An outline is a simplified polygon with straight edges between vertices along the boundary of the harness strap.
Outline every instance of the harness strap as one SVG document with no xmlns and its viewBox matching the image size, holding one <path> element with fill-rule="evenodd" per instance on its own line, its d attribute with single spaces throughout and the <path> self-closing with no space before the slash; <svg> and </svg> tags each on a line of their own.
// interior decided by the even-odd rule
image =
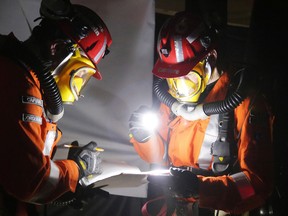
<svg viewBox="0 0 288 216">
<path fill-rule="evenodd" d="M 227 113 L 219 114 L 219 125 L 218 123 L 219 130 L 219 134 L 217 139 L 212 145 L 211 152 L 213 156 L 212 169 L 213 173 L 216 175 L 221 175 L 228 174 L 231 172 L 237 153 L 236 154 L 237 149 L 236 144 L 233 133 L 234 131 L 234 112 L 232 111 Z"/>
</svg>

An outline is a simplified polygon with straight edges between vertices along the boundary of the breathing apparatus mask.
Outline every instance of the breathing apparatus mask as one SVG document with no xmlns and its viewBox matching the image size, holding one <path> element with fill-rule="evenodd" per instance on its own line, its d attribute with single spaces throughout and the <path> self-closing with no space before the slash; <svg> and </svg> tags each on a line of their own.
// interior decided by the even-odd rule
<svg viewBox="0 0 288 216">
<path fill-rule="evenodd" d="M 74 101 L 78 101 L 81 96 L 81 93 L 87 83 L 90 79 L 95 73 L 99 73 L 97 67 L 93 65 L 91 61 L 87 58 L 84 52 L 81 52 L 81 48 L 74 45 L 74 52 L 68 55 L 61 63 L 53 72 L 52 74 L 56 82 L 61 95 L 62 101 L 65 104 L 73 104 Z"/>
<path fill-rule="evenodd" d="M 211 70 L 211 66 L 209 62 L 208 63 L 208 58 L 205 58 L 205 59 L 201 61 L 186 75 L 178 77 L 172 78 L 168 78 L 166 79 L 168 84 L 169 89 L 168 92 L 176 99 L 181 103 L 183 103 L 191 105 L 196 105 L 202 92 L 204 91 L 211 76 L 212 71 Z"/>
<path fill-rule="evenodd" d="M 75 4 L 71 4 L 69 0 L 42 0 L 40 8 L 41 21 L 39 26 L 35 26 L 44 32 L 48 31 L 47 35 L 51 42 L 50 47 L 52 56 L 48 61 L 43 63 L 40 58 L 38 61 L 31 61 L 33 66 L 36 62 L 38 66 L 33 68 L 40 82 L 42 90 L 44 93 L 44 98 L 47 116 L 52 122 L 56 122 L 63 117 L 64 110 L 63 103 L 67 103 L 71 104 L 79 98 L 81 91 L 91 76 L 101 81 L 102 77 L 96 66 L 105 55 L 109 53 L 108 49 L 112 43 L 112 39 L 108 29 L 103 20 L 92 10 L 84 6 Z"/>
</svg>

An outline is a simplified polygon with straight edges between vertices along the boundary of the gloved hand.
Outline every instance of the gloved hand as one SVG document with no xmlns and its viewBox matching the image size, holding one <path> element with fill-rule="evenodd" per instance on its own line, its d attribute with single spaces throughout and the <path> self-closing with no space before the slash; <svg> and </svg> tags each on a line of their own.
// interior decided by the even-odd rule
<svg viewBox="0 0 288 216">
<path fill-rule="evenodd" d="M 176 197 L 188 198 L 191 197 L 197 198 L 198 197 L 199 181 L 196 175 L 190 171 L 183 169 L 172 167 L 171 166 L 170 171 L 170 172 L 173 178 L 173 184 L 169 189 L 172 194 L 175 194 Z"/>
<path fill-rule="evenodd" d="M 190 197 L 196 198 L 198 197 L 198 193 L 199 183 L 197 176 L 188 170 L 174 167 L 170 167 L 170 175 L 168 176 L 162 176 L 152 175 L 148 177 L 148 181 L 153 184 L 158 185 L 164 190 L 164 192 L 169 194 L 170 196 L 178 198 L 192 198 Z"/>
<path fill-rule="evenodd" d="M 68 155 L 68 159 L 74 160 L 77 164 L 79 168 L 79 180 L 83 178 L 83 177 L 87 177 L 94 174 L 98 174 L 102 172 L 100 165 L 101 161 L 100 157 L 100 153 L 97 149 L 97 143 L 93 141 L 82 147 L 79 146 L 78 141 L 75 141 L 71 143 L 72 146 L 69 151 Z"/>
<path fill-rule="evenodd" d="M 86 187 L 84 187 L 79 184 L 78 183 L 75 193 L 71 192 L 72 191 L 67 192 L 55 200 L 48 204 L 58 206 L 64 207 L 62 206 L 69 206 L 75 209 L 79 210 L 83 210 L 90 200 L 95 199 L 97 199 L 97 197 L 105 198 L 109 198 L 109 193 L 103 190 L 99 187 L 93 188 L 93 184 L 90 185 Z"/>
<path fill-rule="evenodd" d="M 147 121 L 149 117 L 146 115 L 151 114 L 153 114 L 153 111 L 149 108 L 145 106 L 140 106 L 137 110 L 133 112 L 129 120 L 129 135 L 130 137 L 134 137 L 135 140 L 141 143 L 143 143 L 149 140 L 149 139 L 153 134 L 153 130 L 155 130 L 156 129 L 154 123 L 154 121 L 158 121 L 157 117 L 158 116 L 154 115 L 154 119 L 151 119 L 151 124 L 148 128 L 146 124 L 145 126 L 144 120 L 146 120 Z"/>
</svg>

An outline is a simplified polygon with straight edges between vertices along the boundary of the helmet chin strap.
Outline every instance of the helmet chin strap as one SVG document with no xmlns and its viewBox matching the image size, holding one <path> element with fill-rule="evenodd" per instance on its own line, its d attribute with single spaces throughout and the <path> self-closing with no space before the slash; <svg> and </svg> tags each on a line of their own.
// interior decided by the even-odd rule
<svg viewBox="0 0 288 216">
<path fill-rule="evenodd" d="M 67 63 L 73 54 L 73 52 L 70 52 L 58 65 L 53 71 L 52 74 L 54 76 L 62 72 L 61 71 L 61 70 L 64 64 L 65 65 Z"/>
<path fill-rule="evenodd" d="M 212 72 L 211 76 L 208 82 L 207 81 L 207 85 L 208 85 L 218 80 L 220 76 L 220 75 L 218 70 L 215 66 Z"/>
</svg>

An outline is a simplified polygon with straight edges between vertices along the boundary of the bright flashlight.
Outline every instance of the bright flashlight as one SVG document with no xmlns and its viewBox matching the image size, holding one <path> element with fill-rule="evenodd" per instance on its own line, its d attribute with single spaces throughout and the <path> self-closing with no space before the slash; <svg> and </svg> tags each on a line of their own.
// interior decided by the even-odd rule
<svg viewBox="0 0 288 216">
<path fill-rule="evenodd" d="M 147 130 L 153 131 L 154 130 L 158 127 L 159 121 L 157 114 L 152 112 L 148 112 L 142 115 L 140 121 L 141 119 L 141 125 Z"/>
</svg>

